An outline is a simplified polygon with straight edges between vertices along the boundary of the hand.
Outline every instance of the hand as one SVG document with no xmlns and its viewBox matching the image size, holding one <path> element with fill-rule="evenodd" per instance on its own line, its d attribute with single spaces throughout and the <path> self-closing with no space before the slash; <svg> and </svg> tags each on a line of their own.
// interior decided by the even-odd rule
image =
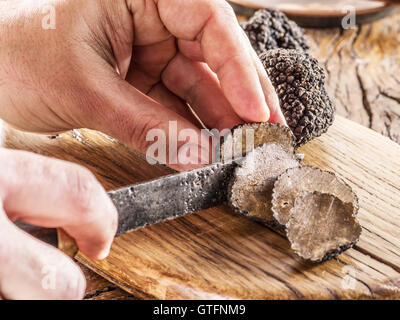
<svg viewBox="0 0 400 320">
<path fill-rule="evenodd" d="M 107 257 L 117 226 L 117 214 L 112 202 L 90 171 L 74 164 L 25 152 L 0 149 L 0 298 L 13 299 L 81 299 L 85 291 L 85 279 L 79 267 L 68 257 L 58 250 L 30 236 L 15 226 L 11 221 L 21 220 L 31 224 L 50 228 L 61 227 L 75 239 L 81 251 L 93 259 L 101 259 Z"/>
<path fill-rule="evenodd" d="M 7 0 L 0 2 L 0 117 L 18 128 L 35 132 L 48 133 L 83 127 L 100 130 L 129 144 L 145 153 L 151 143 L 145 140 L 147 132 L 154 128 L 162 129 L 168 137 L 168 125 L 170 120 L 177 120 L 178 130 L 191 129 L 200 134 L 198 122 L 188 110 L 184 102 L 188 102 L 209 128 L 225 129 L 245 121 L 254 122 L 258 121 L 285 122 L 274 90 L 261 64 L 240 27 L 230 6 L 223 0 L 75 0 L 66 1 L 46 0 L 30 2 Z M 46 12 L 41 12 L 45 5 L 53 6 L 55 14 L 55 30 L 47 30 L 42 27 Z M 175 169 L 188 169 L 185 165 L 177 163 Z"/>
</svg>

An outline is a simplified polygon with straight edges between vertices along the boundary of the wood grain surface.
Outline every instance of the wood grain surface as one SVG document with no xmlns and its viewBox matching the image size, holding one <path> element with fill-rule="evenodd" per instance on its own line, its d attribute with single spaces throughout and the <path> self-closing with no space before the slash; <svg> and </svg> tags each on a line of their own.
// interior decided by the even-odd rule
<svg viewBox="0 0 400 320">
<path fill-rule="evenodd" d="M 399 54 L 400 48 L 400 13 L 373 23 L 355 27 L 354 29 L 345 30 L 337 28 L 333 29 L 307 29 L 306 32 L 311 42 L 311 48 L 310 53 L 317 58 L 324 67 L 327 73 L 327 86 L 328 92 L 335 102 L 337 109 L 337 114 L 341 115 L 387 136 L 395 142 L 400 143 L 400 58 Z"/>
<path fill-rule="evenodd" d="M 379 134 L 339 116 L 327 134 L 303 147 L 300 151 L 306 155 L 306 163 L 337 172 L 353 187 L 360 199 L 359 219 L 363 227 L 363 234 L 357 246 L 341 255 L 338 259 L 317 265 L 308 264 L 297 258 L 290 249 L 287 240 L 261 225 L 234 214 L 226 207 L 215 208 L 130 233 L 115 240 L 110 256 L 104 261 L 92 261 L 79 252 L 76 257 L 79 262 L 136 296 L 142 298 L 180 299 L 193 298 L 250 298 L 259 299 L 400 298 L 400 146 Z M 16 146 L 84 164 L 92 170 L 107 189 L 145 180 L 170 173 L 171 169 L 161 166 L 151 166 L 136 152 L 95 132 L 82 130 L 82 142 L 76 141 L 69 132 L 54 140 L 15 131 L 8 132 L 8 145 Z"/>
<path fill-rule="evenodd" d="M 400 143 L 400 19 L 400 13 L 393 15 L 369 24 L 358 25 L 351 29 L 333 28 L 318 29 L 312 28 L 304 29 L 310 41 L 311 48 L 308 52 L 317 58 L 326 71 L 327 81 L 326 86 L 329 94 L 335 102 L 338 114 L 372 129 L 388 137 L 394 141 Z M 241 22 L 247 18 L 239 16 Z"/>
<path fill-rule="evenodd" d="M 255 223 L 248 222 L 243 226 L 242 219 L 222 210 L 201 213 L 173 222 L 171 226 L 160 225 L 159 235 L 152 239 L 146 238 L 146 243 L 134 249 L 146 254 L 144 260 L 136 259 L 148 268 L 148 257 L 156 254 L 146 251 L 151 242 L 156 242 L 167 232 L 184 244 L 193 236 L 202 233 L 202 242 L 197 243 L 200 257 L 210 260 L 210 276 L 199 273 L 197 265 L 186 266 L 186 259 L 177 264 L 185 266 L 196 276 L 213 277 L 219 269 L 225 270 L 232 265 L 231 259 L 246 252 L 239 241 L 261 237 L 254 244 L 262 262 L 261 268 L 252 264 L 253 260 L 245 256 L 237 269 L 245 271 L 245 282 L 258 276 L 262 279 L 271 279 L 265 287 L 259 288 L 252 293 L 262 295 L 266 292 L 273 297 L 297 297 L 336 298 L 343 297 L 384 298 L 399 298 L 399 292 L 399 186 L 399 153 L 396 145 L 369 131 L 367 135 L 362 127 L 344 121 L 332 127 L 346 143 L 356 154 L 352 157 L 339 144 L 332 149 L 327 147 L 327 143 L 338 144 L 337 138 L 329 134 L 305 147 L 307 155 L 306 160 L 326 169 L 335 164 L 335 170 L 348 179 L 356 167 L 357 178 L 350 182 L 356 189 L 366 206 L 361 209 L 360 218 L 364 228 L 361 241 L 357 247 L 340 256 L 338 260 L 319 266 L 306 265 L 290 254 L 286 240 Z M 312 43 L 312 52 L 326 67 L 328 79 L 327 89 L 335 100 L 339 114 L 385 135 L 400 144 L 400 136 L 399 43 L 400 14 L 350 30 L 332 29 L 311 29 L 305 30 Z M 73 138 L 70 133 L 62 135 L 57 139 L 25 134 L 8 129 L 6 146 L 40 153 L 83 164 L 94 172 L 107 189 L 149 179 L 170 172 L 165 168 L 155 168 L 149 173 L 140 169 L 144 162 L 139 155 L 125 146 L 114 142 L 102 135 L 84 131 L 84 139 L 80 141 Z M 143 287 L 152 289 L 154 293 L 140 292 L 133 283 L 125 287 L 137 297 L 169 297 L 177 295 L 195 295 L 194 291 L 180 283 L 189 277 L 187 271 L 178 276 L 174 289 L 165 281 L 173 272 L 165 270 L 150 273 Z M 129 299 L 133 297 L 118 289 L 112 284 L 83 267 L 88 282 L 87 299 Z M 217 244 L 210 246 L 219 230 L 227 248 L 234 247 L 229 254 L 211 258 L 221 247 Z M 54 241 L 54 230 L 33 231 L 36 236 L 43 234 L 46 241 Z M 162 279 L 163 289 L 156 291 L 150 281 L 155 277 Z M 79 254 L 78 259 L 95 269 L 99 267 Z M 233 242 L 221 233 L 232 232 L 240 237 Z M 175 248 L 175 243 L 163 243 L 174 252 L 187 249 L 183 247 Z M 134 275 L 131 271 L 121 276 L 130 281 Z M 352 164 L 351 170 L 342 164 L 343 160 Z M 386 158 L 395 163 L 388 169 Z M 214 289 L 214 285 L 208 281 L 205 287 Z M 175 234 L 177 229 L 186 231 L 179 236 Z M 345 134 L 350 127 L 352 131 L 351 138 Z M 377 154 L 384 163 L 374 161 Z M 263 253 L 264 245 L 268 245 L 268 249 Z M 161 267 L 164 255 L 160 255 Z"/>
</svg>

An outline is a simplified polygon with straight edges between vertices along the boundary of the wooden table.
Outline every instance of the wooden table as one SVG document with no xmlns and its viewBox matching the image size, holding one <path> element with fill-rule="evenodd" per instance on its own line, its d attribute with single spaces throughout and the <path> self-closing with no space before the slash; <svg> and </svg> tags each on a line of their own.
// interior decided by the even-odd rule
<svg viewBox="0 0 400 320">
<path fill-rule="evenodd" d="M 330 29 L 319 30 L 315 29 L 306 30 L 312 43 L 311 53 L 325 66 L 328 78 L 327 85 L 329 93 L 336 103 L 337 113 L 383 134 L 396 142 L 400 143 L 400 77 L 400 57 L 398 53 L 400 46 L 400 13 L 394 16 L 350 30 Z M 87 286 L 86 299 L 134 299 L 135 297 L 125 292 L 82 266 L 87 279 Z M 46 230 L 24 226 L 32 234 L 52 244 L 56 245 L 56 236 L 54 230 Z M 53 153 L 49 149 L 49 154 Z"/>
</svg>

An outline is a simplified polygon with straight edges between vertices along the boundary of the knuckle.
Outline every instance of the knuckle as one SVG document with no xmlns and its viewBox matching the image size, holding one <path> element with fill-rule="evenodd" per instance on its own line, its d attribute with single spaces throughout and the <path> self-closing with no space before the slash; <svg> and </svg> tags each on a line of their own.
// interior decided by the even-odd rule
<svg viewBox="0 0 400 320">
<path fill-rule="evenodd" d="M 132 127 L 132 129 L 130 133 L 129 142 L 135 146 L 138 149 L 144 153 L 148 147 L 152 142 L 148 142 L 146 138 L 150 130 L 156 129 L 160 129 L 162 126 L 162 122 L 156 115 L 149 113 L 142 113 L 137 115 L 135 120 L 136 125 Z"/>
<path fill-rule="evenodd" d="M 79 168 L 75 168 L 68 173 L 68 184 L 70 192 L 70 196 L 76 208 L 76 213 L 80 215 L 80 217 L 86 221 L 91 219 L 94 212 L 95 202 L 97 196 L 96 194 L 99 190 L 99 186 L 97 181 L 92 173 L 88 169 L 81 167 L 77 167 Z"/>
<path fill-rule="evenodd" d="M 236 20 L 236 17 L 233 8 L 224 0 L 214 0 L 216 1 L 212 1 L 212 7 L 215 13 L 217 13 L 223 15 L 224 17 L 228 17 L 233 18 Z"/>
<path fill-rule="evenodd" d="M 79 109 L 77 122 L 83 127 L 94 127 L 99 126 L 99 121 L 100 123 L 107 117 L 105 105 L 107 107 L 110 103 L 106 98 L 103 88 L 102 89 L 100 81 L 96 82 L 91 79 L 86 79 L 82 77 L 78 80 L 82 87 L 76 90 L 80 98 L 80 103 L 84 103 L 85 107 Z"/>
</svg>

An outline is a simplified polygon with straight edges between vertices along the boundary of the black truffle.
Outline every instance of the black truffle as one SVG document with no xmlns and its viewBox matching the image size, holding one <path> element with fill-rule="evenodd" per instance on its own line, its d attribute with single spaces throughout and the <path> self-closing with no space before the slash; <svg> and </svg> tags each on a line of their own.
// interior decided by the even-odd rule
<svg viewBox="0 0 400 320">
<path fill-rule="evenodd" d="M 243 156 L 256 147 L 262 144 L 272 142 L 277 142 L 294 154 L 295 148 L 294 136 L 288 127 L 275 123 L 269 123 L 265 122 L 263 123 L 252 123 L 240 124 L 236 126 L 225 135 L 222 139 L 220 147 L 220 156 L 222 161 L 225 162 L 241 158 Z"/>
<path fill-rule="evenodd" d="M 319 262 L 334 258 L 344 251 L 352 247 L 359 239 L 361 232 L 361 227 L 353 213 L 354 211 L 353 204 L 344 202 L 332 195 L 318 192 L 306 192 L 296 198 L 294 205 L 290 212 L 290 218 L 287 224 L 287 236 L 293 250 L 301 257 L 312 262 Z"/>
<path fill-rule="evenodd" d="M 272 198 L 272 206 L 273 216 L 277 223 L 284 230 L 290 216 L 290 211 L 293 207 L 296 198 L 304 192 L 317 192 L 331 194 L 344 202 L 352 203 L 355 215 L 358 211 L 358 198 L 350 186 L 332 172 L 323 170 L 310 166 L 303 166 L 301 167 L 288 169 L 275 181 Z"/>
<path fill-rule="evenodd" d="M 300 164 L 295 154 L 280 144 L 276 143 L 266 143 L 257 147 L 247 154 L 243 161 L 239 164 L 235 171 L 234 177 L 228 189 L 229 203 L 237 213 L 244 215 L 273 227 L 275 222 L 272 217 L 271 202 L 272 189 L 277 177 L 289 168 L 298 167 Z"/>
<path fill-rule="evenodd" d="M 284 116 L 296 139 L 296 146 L 298 147 L 317 137 L 326 132 L 333 121 L 335 108 L 326 91 L 325 86 L 325 74 L 323 68 L 319 65 L 318 61 L 307 53 L 296 50 L 276 49 L 264 52 L 260 58 L 277 93 Z"/>
<path fill-rule="evenodd" d="M 309 43 L 302 29 L 293 21 L 289 20 L 285 14 L 278 10 L 270 9 L 263 9 L 255 12 L 253 16 L 248 21 L 241 24 L 251 43 L 256 52 L 259 54 L 266 50 L 281 48 L 290 49 L 309 50 Z"/>
</svg>

